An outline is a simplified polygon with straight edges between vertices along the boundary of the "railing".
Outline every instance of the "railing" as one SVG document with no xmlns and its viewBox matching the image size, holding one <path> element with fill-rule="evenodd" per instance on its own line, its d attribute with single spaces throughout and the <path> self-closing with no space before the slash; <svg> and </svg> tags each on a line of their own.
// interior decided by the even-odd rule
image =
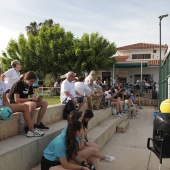
<svg viewBox="0 0 170 170">
<path fill-rule="evenodd" d="M 161 79 L 159 80 L 161 83 L 161 91 L 159 93 L 159 106 L 160 104 L 163 100 L 164 100 L 168 98 L 168 78 L 170 78 L 170 51 L 167 57 L 161 67 L 160 73 L 161 75 Z"/>
<path fill-rule="evenodd" d="M 60 87 L 39 87 L 39 93 L 43 94 L 41 95 L 46 95 L 50 96 L 58 94 L 57 93 L 57 91 L 60 92 Z"/>
</svg>

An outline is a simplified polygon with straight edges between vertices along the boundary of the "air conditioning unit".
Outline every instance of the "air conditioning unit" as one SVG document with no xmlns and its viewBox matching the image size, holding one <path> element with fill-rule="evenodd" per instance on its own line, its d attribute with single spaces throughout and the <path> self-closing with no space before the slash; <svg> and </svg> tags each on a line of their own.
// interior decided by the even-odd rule
<svg viewBox="0 0 170 170">
<path fill-rule="evenodd" d="M 153 50 L 153 53 L 156 53 L 156 50 Z"/>
</svg>

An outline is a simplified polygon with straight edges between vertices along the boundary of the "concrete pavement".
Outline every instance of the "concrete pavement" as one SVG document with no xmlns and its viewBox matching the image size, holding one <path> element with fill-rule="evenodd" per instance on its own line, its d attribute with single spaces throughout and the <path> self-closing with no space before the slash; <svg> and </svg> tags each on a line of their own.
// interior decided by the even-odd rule
<svg viewBox="0 0 170 170">
<path fill-rule="evenodd" d="M 102 150 L 103 153 L 106 154 L 115 156 L 116 160 L 112 163 L 107 163 L 99 162 L 99 170 L 146 170 L 147 168 L 147 164 L 149 156 L 149 151 L 147 148 L 147 141 L 148 137 L 152 137 L 153 127 L 152 121 L 153 117 L 153 112 L 156 110 L 152 107 L 143 107 L 143 109 L 139 111 L 138 118 L 139 119 L 129 119 L 129 126 L 128 130 L 124 133 L 118 133 L 114 134 L 110 141 L 108 142 Z M 154 170 L 158 169 L 159 163 L 159 161 L 157 157 L 152 153 L 150 163 L 149 170 Z M 163 163 L 162 170 L 169 170 L 170 168 L 170 159 L 163 159 Z"/>
</svg>

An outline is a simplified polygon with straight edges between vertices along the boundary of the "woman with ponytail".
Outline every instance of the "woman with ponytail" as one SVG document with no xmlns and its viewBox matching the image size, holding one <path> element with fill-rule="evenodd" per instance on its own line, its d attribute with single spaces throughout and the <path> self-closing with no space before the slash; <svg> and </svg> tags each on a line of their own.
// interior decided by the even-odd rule
<svg viewBox="0 0 170 170">
<path fill-rule="evenodd" d="M 87 167 L 86 167 L 82 165 L 86 165 L 86 161 L 77 155 L 77 142 L 76 138 L 77 138 L 81 135 L 83 130 L 82 125 L 80 121 L 72 121 L 68 123 L 68 128 L 67 126 L 66 134 L 62 133 L 53 140 L 50 143 L 46 148 L 44 151 L 41 162 L 41 170 L 57 170 L 61 169 L 74 170 L 91 170 Z M 77 164 L 71 162 L 70 160 L 74 160 Z"/>
</svg>

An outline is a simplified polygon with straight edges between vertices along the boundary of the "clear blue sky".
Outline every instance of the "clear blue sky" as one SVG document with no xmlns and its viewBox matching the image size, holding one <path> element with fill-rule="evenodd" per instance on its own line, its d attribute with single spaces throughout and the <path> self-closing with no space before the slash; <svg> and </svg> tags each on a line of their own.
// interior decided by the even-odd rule
<svg viewBox="0 0 170 170">
<path fill-rule="evenodd" d="M 59 23 L 61 27 L 64 27 L 66 31 L 70 31 L 77 37 L 81 37 L 84 33 L 88 33 L 97 32 L 106 38 L 111 42 L 115 42 L 116 46 L 118 47 L 142 42 L 159 44 L 159 21 L 158 16 L 165 14 L 170 14 L 170 0 L 101 0 L 5 0 L 0 2 L 0 52 L 6 48 L 8 43 L 11 38 L 16 40 L 20 33 L 26 34 L 25 27 L 29 25 L 30 23 L 35 21 L 38 23 L 42 22 L 47 19 L 53 19 L 54 23 Z M 162 44 L 168 44 L 170 50 L 170 15 L 162 20 Z"/>
</svg>

